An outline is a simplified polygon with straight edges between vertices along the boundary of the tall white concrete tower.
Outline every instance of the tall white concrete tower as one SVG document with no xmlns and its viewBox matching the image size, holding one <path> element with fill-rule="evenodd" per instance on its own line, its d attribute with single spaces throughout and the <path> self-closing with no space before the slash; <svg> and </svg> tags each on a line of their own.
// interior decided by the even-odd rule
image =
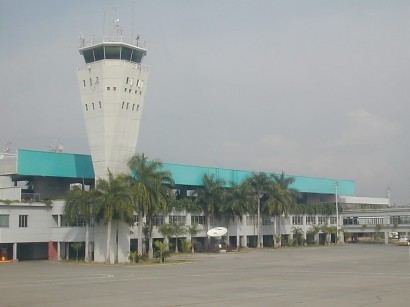
<svg viewBox="0 0 410 307">
<path fill-rule="evenodd" d="M 144 99 L 147 87 L 148 75 L 148 68 L 142 65 L 142 60 L 147 53 L 146 49 L 139 46 L 139 38 L 134 42 L 117 35 L 113 37 L 105 37 L 98 41 L 85 41 L 81 36 L 79 52 L 85 59 L 85 68 L 79 69 L 77 73 L 83 112 L 86 124 L 89 144 L 96 178 L 106 178 L 108 168 L 113 174 L 123 173 L 128 171 L 126 163 L 131 156 L 135 154 L 141 117 L 144 106 Z"/>
</svg>

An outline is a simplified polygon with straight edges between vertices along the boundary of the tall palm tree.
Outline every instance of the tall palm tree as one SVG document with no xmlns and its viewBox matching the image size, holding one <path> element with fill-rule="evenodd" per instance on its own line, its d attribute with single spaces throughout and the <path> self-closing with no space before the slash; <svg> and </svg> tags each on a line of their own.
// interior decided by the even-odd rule
<svg viewBox="0 0 410 307">
<path fill-rule="evenodd" d="M 209 231 L 211 222 L 211 216 L 218 216 L 221 212 L 221 206 L 223 202 L 224 198 L 224 189 L 223 187 L 225 183 L 222 179 L 217 178 L 213 175 L 204 174 L 203 179 L 203 187 L 198 189 L 197 190 L 197 201 L 201 206 L 204 213 L 207 219 L 207 231 Z M 209 236 L 207 240 L 209 246 L 210 242 Z"/>
<path fill-rule="evenodd" d="M 260 248 L 261 246 L 260 228 L 261 222 L 261 200 L 265 195 L 271 185 L 271 178 L 267 174 L 263 172 L 254 173 L 251 177 L 247 179 L 253 191 L 253 196 L 256 203 L 257 211 L 257 247 Z"/>
<path fill-rule="evenodd" d="M 174 184 L 171 172 L 163 170 L 163 165 L 161 161 L 157 160 L 148 161 L 148 157 L 143 154 L 136 154 L 128 162 L 128 166 L 131 172 L 129 179 L 133 203 L 138 215 L 138 253 L 142 252 L 142 228 L 142 217 L 146 215 L 149 231 L 148 235 L 149 241 L 148 256 L 149 260 L 153 258 L 152 234 L 153 224 L 153 218 L 161 212 L 166 213 L 168 201 L 173 196 L 171 188 Z"/>
<path fill-rule="evenodd" d="M 75 188 L 69 191 L 65 197 L 64 214 L 66 218 L 70 223 L 78 221 L 79 219 L 83 219 L 85 226 L 85 253 L 84 262 L 90 262 L 89 253 L 89 230 L 91 219 L 95 217 L 97 204 L 97 196 L 95 190 L 87 191 L 75 187 Z"/>
<path fill-rule="evenodd" d="M 271 176 L 273 183 L 269 186 L 268 197 L 266 203 L 267 209 L 271 215 L 275 216 L 276 220 L 276 234 L 280 236 L 281 234 L 281 218 L 283 215 L 287 218 L 296 202 L 299 195 L 297 190 L 290 187 L 290 185 L 295 181 L 294 177 L 288 177 L 282 171 L 281 175 L 272 174 Z"/>
<path fill-rule="evenodd" d="M 127 188 L 125 177 L 122 175 L 113 175 L 108 169 L 108 179 L 100 178 L 99 177 L 96 183 L 96 187 L 100 194 L 99 215 L 107 224 L 107 235 L 106 258 L 106 262 L 110 262 L 111 257 L 110 252 L 111 240 L 112 224 L 113 220 L 122 220 L 130 223 L 133 220 L 134 214 L 133 208 Z M 118 237 L 118 226 L 117 228 L 117 239 Z M 118 254 L 118 245 L 116 251 Z"/>
<path fill-rule="evenodd" d="M 254 199 L 252 189 L 248 181 L 244 181 L 239 185 L 234 182 L 231 183 L 231 189 L 227 190 L 226 197 L 226 201 L 224 209 L 224 213 L 228 220 L 232 219 L 236 221 L 237 245 L 237 249 L 239 249 L 239 223 L 242 219 L 245 214 L 251 211 Z"/>
</svg>

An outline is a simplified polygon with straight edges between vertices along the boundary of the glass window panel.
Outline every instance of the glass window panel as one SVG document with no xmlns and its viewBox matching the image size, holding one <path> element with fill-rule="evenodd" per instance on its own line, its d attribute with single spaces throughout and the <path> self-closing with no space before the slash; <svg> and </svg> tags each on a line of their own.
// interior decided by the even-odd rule
<svg viewBox="0 0 410 307">
<path fill-rule="evenodd" d="M 119 46 L 105 46 L 105 58 L 108 59 L 120 59 L 120 55 L 121 47 Z"/>
<path fill-rule="evenodd" d="M 103 47 L 98 47 L 93 49 L 95 60 L 96 61 L 103 60 L 104 58 L 104 51 Z"/>
<path fill-rule="evenodd" d="M 91 49 L 83 51 L 83 54 L 85 62 L 88 63 L 93 62 L 94 60 L 93 50 Z"/>
<path fill-rule="evenodd" d="M 132 51 L 130 48 L 126 47 L 122 47 L 121 58 L 121 59 L 125 60 L 130 61 L 131 57 Z"/>
<path fill-rule="evenodd" d="M 9 215 L 0 215 L 0 227 L 9 227 Z"/>
<path fill-rule="evenodd" d="M 131 61 L 137 63 L 141 63 L 142 58 L 143 54 L 142 52 L 134 49 L 132 53 L 132 56 Z"/>
</svg>

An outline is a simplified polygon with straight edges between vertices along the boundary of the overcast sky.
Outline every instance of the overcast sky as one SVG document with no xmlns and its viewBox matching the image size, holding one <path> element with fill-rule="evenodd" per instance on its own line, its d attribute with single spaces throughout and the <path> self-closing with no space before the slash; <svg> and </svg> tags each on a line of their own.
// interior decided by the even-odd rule
<svg viewBox="0 0 410 307">
<path fill-rule="evenodd" d="M 389 185 L 394 203 L 407 204 L 410 198 L 410 0 L 271 1 L 253 0 L 161 1 L 110 1 L 0 0 L 0 145 L 3 150 L 9 141 L 13 151 L 20 148 L 46 150 L 58 139 L 69 153 L 89 153 L 76 76 L 77 67 L 84 67 L 83 60 L 78 51 L 78 38 L 81 32 L 87 39 L 115 32 L 111 22 L 118 17 L 125 37 L 139 34 L 147 44 L 148 54 L 144 61 L 151 69 L 137 150 L 166 162 L 258 171 L 279 172 L 294 175 L 355 180 L 357 196 L 385 197 Z"/>
</svg>

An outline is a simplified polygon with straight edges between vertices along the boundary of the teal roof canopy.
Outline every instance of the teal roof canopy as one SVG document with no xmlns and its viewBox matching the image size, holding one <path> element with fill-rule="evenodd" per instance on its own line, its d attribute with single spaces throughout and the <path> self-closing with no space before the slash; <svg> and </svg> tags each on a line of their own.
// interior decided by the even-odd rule
<svg viewBox="0 0 410 307">
<path fill-rule="evenodd" d="M 28 176 L 62 177 L 71 178 L 95 179 L 91 156 L 89 155 L 65 153 L 50 152 L 26 150 L 18 150 L 17 171 L 17 175 Z"/>
<path fill-rule="evenodd" d="M 227 169 L 210 167 L 192 166 L 168 163 L 164 163 L 164 169 L 172 173 L 174 181 L 179 185 L 196 186 L 202 186 L 202 179 L 205 174 L 212 175 L 225 181 L 228 187 L 230 182 L 232 182 L 239 184 L 246 179 L 252 176 L 255 172 L 239 170 Z M 355 195 L 355 183 L 351 180 L 347 180 L 324 178 L 318 178 L 310 177 L 285 175 L 296 178 L 291 187 L 303 193 L 335 194 L 336 190 L 336 182 L 338 186 L 338 193 L 342 195 Z"/>
<path fill-rule="evenodd" d="M 18 150 L 17 169 L 17 174 L 24 176 L 40 176 L 95 179 L 91 156 L 89 155 L 25 150 Z M 240 183 L 251 176 L 255 172 L 239 170 L 186 165 L 170 163 L 164 163 L 164 169 L 171 172 L 176 185 L 197 187 L 202 185 L 202 179 L 205 174 L 212 175 L 225 181 L 228 186 L 231 182 Z M 341 195 L 348 195 L 353 196 L 355 193 L 355 181 L 336 179 L 307 177 L 303 176 L 293 176 L 295 180 L 291 187 L 303 193 L 331 194 L 335 194 L 336 190 L 335 185 L 338 184 L 338 193 Z"/>
</svg>

